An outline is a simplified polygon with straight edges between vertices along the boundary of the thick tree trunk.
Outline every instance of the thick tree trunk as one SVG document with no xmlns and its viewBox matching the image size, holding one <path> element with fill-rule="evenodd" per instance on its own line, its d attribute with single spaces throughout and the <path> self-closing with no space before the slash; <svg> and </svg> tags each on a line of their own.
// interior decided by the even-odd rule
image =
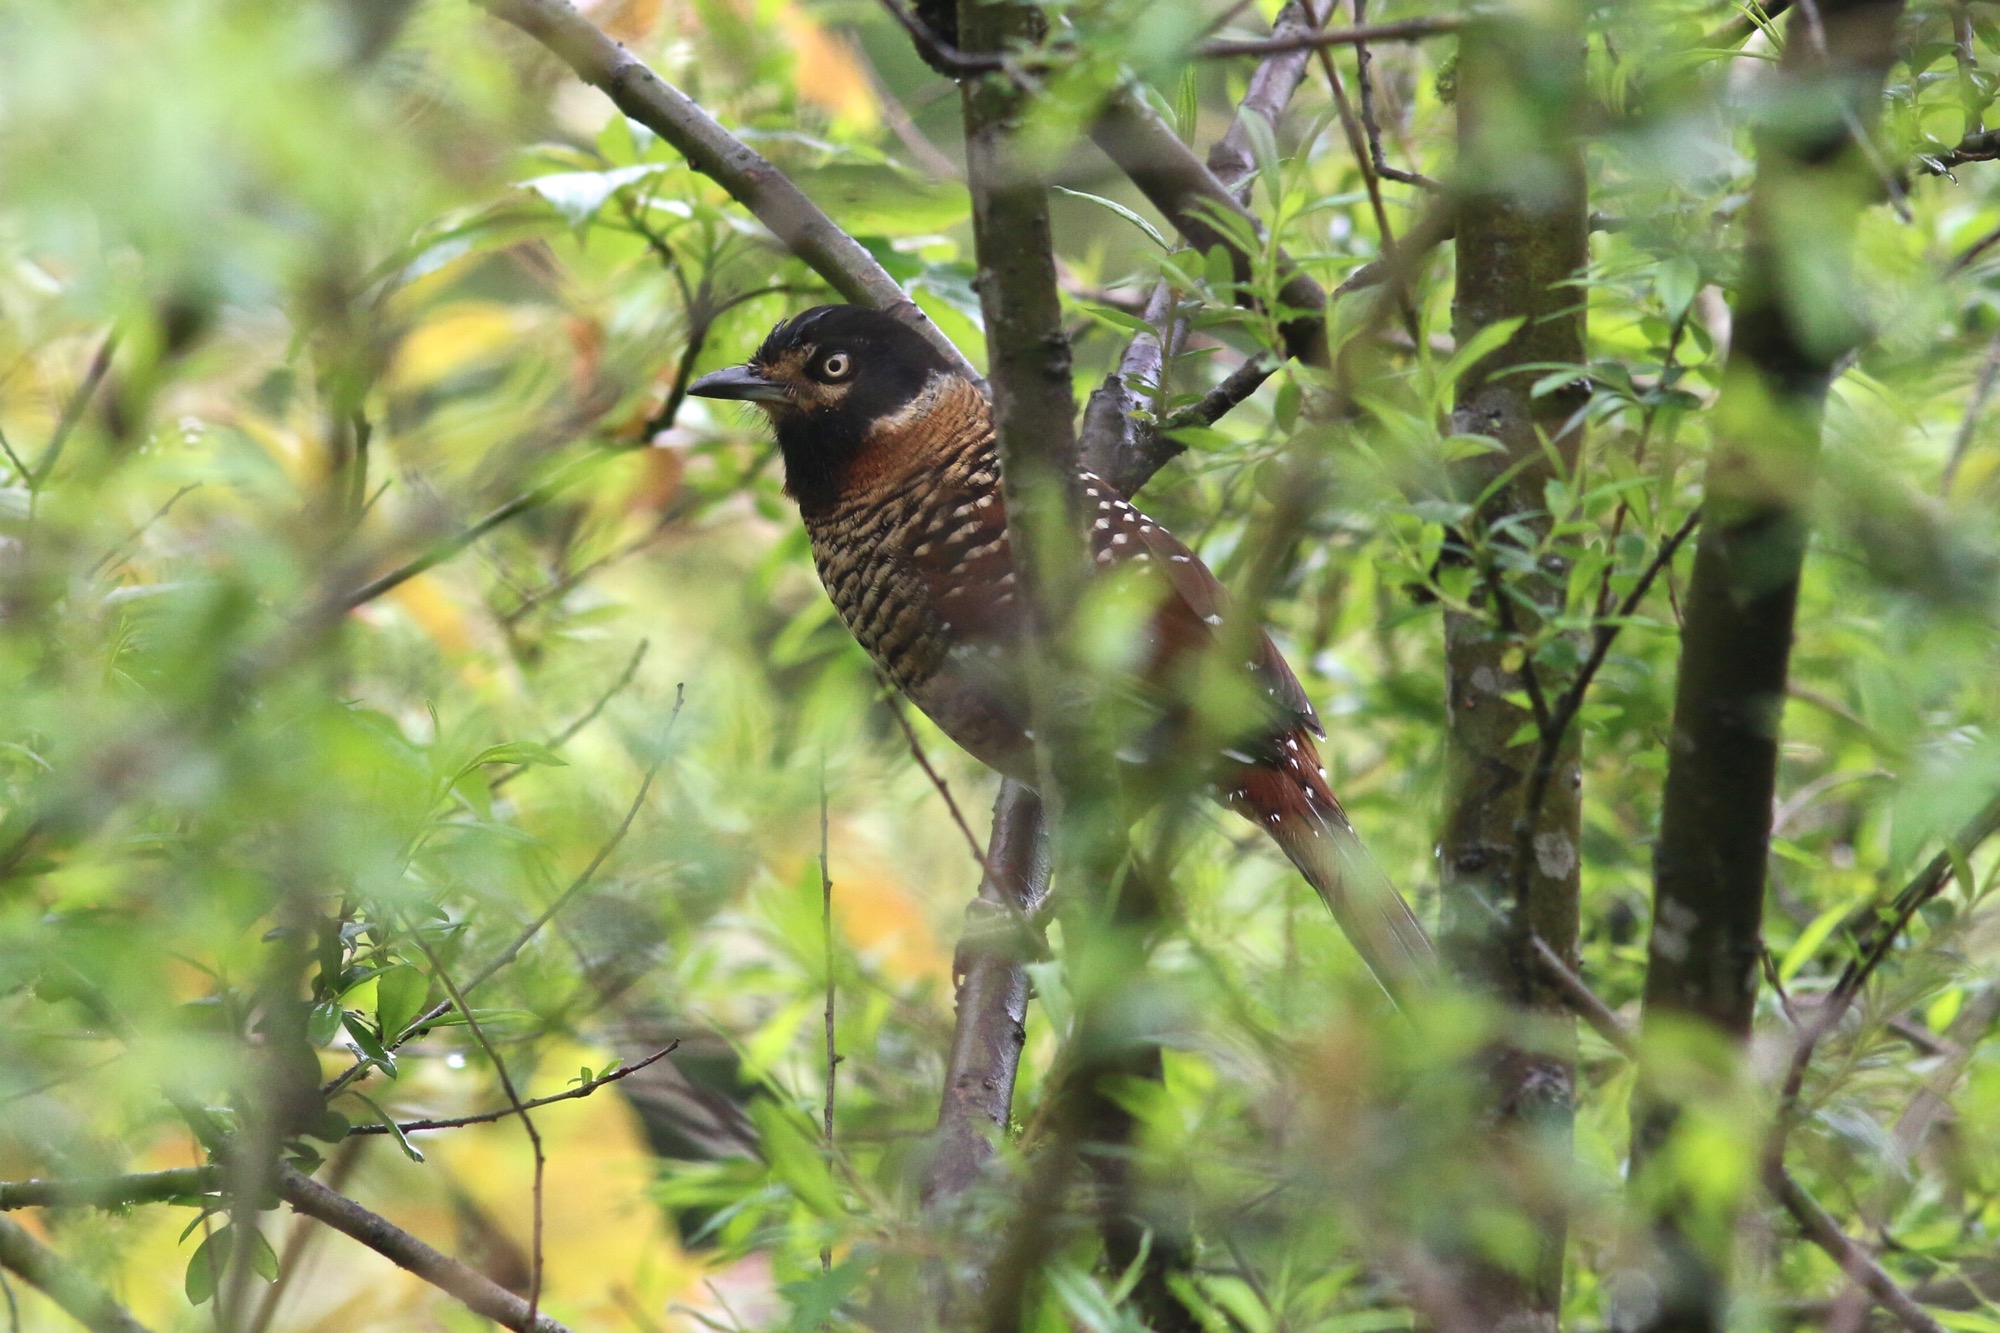
<svg viewBox="0 0 2000 1333">
<path fill-rule="evenodd" d="M 1856 214 L 1881 188 L 1855 137 L 1875 118 L 1901 5 L 1890 0 L 1824 0 L 1793 15 L 1777 82 L 1775 112 L 1758 136 L 1758 173 L 1747 217 L 1746 249 L 1692 576 L 1683 601 L 1685 620 L 1661 832 L 1657 847 L 1640 1087 L 1634 1104 L 1632 1180 L 1644 1203 L 1657 1209 L 1664 1265 L 1656 1329 L 1702 1331 L 1721 1328 L 1734 1204 L 1697 1214 L 1659 1150 L 1672 1131 L 1688 1057 L 1727 1076 L 1750 1029 L 1755 1004 L 1780 721 L 1825 399 L 1838 361 L 1857 344 L 1861 330 L 1848 304 L 1845 275 Z"/>
<path fill-rule="evenodd" d="M 1525 320 L 1508 343 L 1478 365 L 1459 386 L 1454 429 L 1498 438 L 1506 451 L 1465 467 L 1460 494 L 1472 500 L 1509 469 L 1519 469 L 1466 523 L 1483 602 L 1480 612 L 1446 616 L 1449 786 L 1441 845 L 1445 955 L 1465 981 L 1559 1034 L 1534 1045 L 1503 1043 L 1488 1053 L 1486 1104 L 1492 1127 L 1490 1171 L 1528 1184 L 1514 1202 L 1538 1237 L 1533 1261 L 1523 1268 L 1457 1247 L 1462 1301 L 1481 1328 L 1554 1329 L 1560 1306 L 1567 1217 L 1561 1169 L 1571 1131 L 1574 1073 L 1572 1026 L 1564 1001 L 1531 964 L 1530 930 L 1573 964 L 1578 927 L 1579 746 L 1571 729 L 1535 811 L 1526 808 L 1539 745 L 1514 740 L 1534 716 L 1505 697 L 1525 687 L 1519 637 L 1538 628 L 1533 605 L 1560 603 L 1563 571 L 1547 565 L 1512 571 L 1493 552 L 1520 542 L 1518 535 L 1489 535 L 1500 520 L 1539 513 L 1550 468 L 1542 440 L 1552 439 L 1567 469 L 1575 460 L 1580 432 L 1562 430 L 1578 403 L 1574 392 L 1530 398 L 1536 374 L 1514 368 L 1535 363 L 1582 363 L 1584 356 L 1582 295 L 1564 282 L 1582 271 L 1587 257 L 1587 202 L 1582 153 L 1569 128 L 1582 86 L 1581 19 L 1566 23 L 1485 23 L 1467 29 L 1462 40 L 1459 77 L 1460 171 L 1454 328 L 1460 343 L 1502 320 Z M 1541 532 L 1546 521 L 1531 516 L 1519 532 Z M 1542 670 L 1537 679 L 1554 690 L 1562 684 Z"/>
</svg>

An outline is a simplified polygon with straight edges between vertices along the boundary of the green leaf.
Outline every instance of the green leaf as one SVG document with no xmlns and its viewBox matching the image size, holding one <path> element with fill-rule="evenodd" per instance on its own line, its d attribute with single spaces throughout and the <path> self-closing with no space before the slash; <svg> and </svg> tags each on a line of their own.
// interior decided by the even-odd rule
<svg viewBox="0 0 2000 1333">
<path fill-rule="evenodd" d="M 1107 305 L 1079 302 L 1079 308 L 1095 319 L 1130 333 L 1139 334 L 1153 334 L 1157 331 L 1142 317 Z"/>
<path fill-rule="evenodd" d="M 214 1297 L 235 1249 L 238 1230 L 234 1224 L 224 1224 L 207 1235 L 190 1258 L 184 1278 L 184 1292 L 191 1305 L 199 1307 Z M 269 1282 L 276 1281 L 279 1269 L 277 1256 L 260 1229 L 249 1232 L 247 1257 L 252 1271 Z"/>
<path fill-rule="evenodd" d="M 1663 261 L 1655 274 L 1655 290 L 1670 323 L 1677 322 L 1685 316 L 1699 289 L 1701 276 L 1699 267 L 1692 258 L 1683 255 L 1673 257 Z"/>
<path fill-rule="evenodd" d="M 1200 85 L 1197 64 L 1189 63 L 1184 67 L 1178 87 L 1175 108 L 1175 117 L 1177 133 L 1184 142 L 1194 143 L 1199 126 Z"/>
<path fill-rule="evenodd" d="M 1189 426 L 1165 432 L 1168 438 L 1184 445 L 1193 450 L 1212 452 L 1234 446 L 1237 442 L 1225 433 L 1209 427 Z"/>
<path fill-rule="evenodd" d="M 350 1038 L 368 1061 L 376 1065 L 392 1078 L 396 1075 L 396 1066 L 394 1057 L 386 1047 L 383 1038 L 364 1020 L 354 1013 L 343 1013 L 342 1026 Z"/>
<path fill-rule="evenodd" d="M 189 1260 L 184 1277 L 184 1293 L 191 1306 L 200 1307 L 213 1297 L 219 1285 L 229 1248 L 232 1226 L 225 1224 L 206 1235 Z"/>
<path fill-rule="evenodd" d="M 349 1092 L 373 1111 L 379 1123 L 385 1126 L 406 1156 L 413 1162 L 420 1163 L 426 1161 L 423 1153 L 411 1142 L 397 1122 L 376 1102 L 364 1094 L 350 1088 Z"/>
<path fill-rule="evenodd" d="M 323 1109 L 302 1131 L 310 1137 L 331 1143 L 337 1143 L 344 1139 L 351 1130 L 351 1123 L 346 1116 L 332 1109 Z"/>
<path fill-rule="evenodd" d="M 1170 244 L 1164 235 L 1146 219 L 1131 209 L 1113 200 L 1097 195 L 1057 185 L 1051 185 L 1051 191 L 1091 202 L 1107 210 L 1138 228 L 1163 250 L 1171 249 Z"/>
<path fill-rule="evenodd" d="M 527 766 L 565 767 L 568 763 L 543 743 L 527 741 L 514 741 L 489 746 L 468 762 L 463 771 L 469 771 L 482 765 L 495 764 L 509 764 Z"/>
<path fill-rule="evenodd" d="M 1840 903 L 1823 911 L 1809 923 L 1786 952 L 1779 966 L 1779 975 L 1787 983 L 1791 982 L 1802 968 L 1818 951 L 1848 914 L 1850 904 Z"/>
<path fill-rule="evenodd" d="M 1237 122 L 1243 127 L 1250 142 L 1253 158 L 1257 165 L 1259 180 L 1264 189 L 1266 198 L 1275 200 L 1282 182 L 1282 160 L 1271 122 L 1253 108 L 1245 107 Z"/>
<path fill-rule="evenodd" d="M 762 1099 L 752 1104 L 751 1115 L 759 1131 L 759 1143 L 773 1172 L 811 1212 L 822 1218 L 836 1218 L 845 1215 L 820 1143 L 808 1134 L 797 1115 L 769 1100 Z"/>
<path fill-rule="evenodd" d="M 1524 317 L 1513 317 L 1498 321 L 1479 330 L 1459 346 L 1438 374 L 1439 390 L 1448 390 L 1479 362 L 1502 347 L 1525 322 Z"/>
<path fill-rule="evenodd" d="M 377 979 L 377 1024 L 380 1032 L 400 1036 L 406 1027 L 422 1013 L 429 995 L 429 979 L 413 965 L 403 964 L 387 969 Z"/>
<path fill-rule="evenodd" d="M 663 164 L 638 164 L 604 171 L 584 171 L 556 173 L 523 181 L 521 186 L 546 200 L 573 228 L 585 225 L 621 187 L 667 169 Z"/>
<path fill-rule="evenodd" d="M 339 1000 L 328 999 L 312 1004 L 307 1023 L 307 1039 L 315 1046 L 326 1046 L 334 1040 L 340 1030 L 344 1015 Z"/>
</svg>

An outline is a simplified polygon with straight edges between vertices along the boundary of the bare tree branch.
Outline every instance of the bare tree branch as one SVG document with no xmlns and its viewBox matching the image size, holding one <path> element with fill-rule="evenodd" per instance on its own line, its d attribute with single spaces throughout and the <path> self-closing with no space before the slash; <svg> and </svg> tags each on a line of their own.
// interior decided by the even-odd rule
<svg viewBox="0 0 2000 1333">
<path fill-rule="evenodd" d="M 865 248 L 837 226 L 776 167 L 721 126 L 708 112 L 581 15 L 567 0 L 479 0 L 490 12 L 523 30 L 561 57 L 582 79 L 603 91 L 623 113 L 654 130 L 686 158 L 691 166 L 720 185 L 847 300 L 884 310 L 908 321 L 968 376 L 978 374 Z"/>
<path fill-rule="evenodd" d="M 220 1168 L 205 1166 L 113 1177 L 0 1182 L 0 1211 L 28 1208 L 115 1208 L 137 1203 L 154 1203 L 212 1193 L 221 1186 Z"/>
<path fill-rule="evenodd" d="M 350 1199 L 286 1165 L 279 1166 L 278 1193 L 296 1211 L 328 1225 L 461 1301 L 471 1310 L 519 1333 L 571 1333 L 564 1325 L 545 1314 L 531 1313 L 529 1303 L 481 1274 Z"/>
<path fill-rule="evenodd" d="M 94 1333 L 148 1333 L 144 1328 L 99 1285 L 81 1273 L 16 1222 L 0 1216 L 0 1268 L 13 1272 L 41 1291 L 80 1324 Z"/>
<path fill-rule="evenodd" d="M 1810 40 L 1788 42 L 1778 69 L 1791 101 L 1811 112 L 1774 118 L 1759 127 L 1743 264 L 1717 419 L 1736 426 L 1718 433 L 1707 468 L 1700 534 L 1688 586 L 1660 830 L 1654 857 L 1654 899 L 1641 1020 L 1647 1032 L 1690 1023 L 1704 1025 L 1729 1047 L 1746 1043 L 1755 1011 L 1780 732 L 1808 528 L 1809 489 L 1818 466 L 1824 405 L 1842 356 L 1863 337 L 1859 325 L 1821 317 L 1805 328 L 1788 293 L 1802 266 L 1833 276 L 1847 265 L 1857 219 L 1878 190 L 1860 118 L 1874 116 L 1895 51 L 1902 0 L 1822 0 L 1807 16 L 1824 27 Z M 1729 1291 L 1723 1256 L 1707 1253 L 1686 1235 L 1683 1204 L 1669 1196 L 1652 1223 L 1667 1268 L 1658 1276 L 1664 1296 L 1653 1329 L 1719 1329 Z M 1677 1120 L 1678 1088 L 1643 1054 L 1632 1113 L 1630 1178 L 1637 1198 L 1654 1186 L 1652 1165 Z M 1782 221 L 1808 198 L 1819 225 L 1802 231 Z M 1781 1168 L 1784 1112 L 1766 1160 Z"/>
<path fill-rule="evenodd" d="M 1582 433 L 1569 425 L 1580 396 L 1572 389 L 1536 397 L 1525 369 L 1586 359 L 1586 318 L 1570 284 L 1587 266 L 1587 176 L 1574 116 L 1586 97 L 1582 45 L 1570 39 L 1584 6 L 1566 2 L 1470 25 L 1460 44 L 1457 108 L 1456 257 L 1451 328 L 1461 347 L 1483 330 L 1511 322 L 1515 332 L 1457 381 L 1451 428 L 1492 436 L 1503 449 L 1454 463 L 1451 486 L 1471 510 L 1461 526 L 1484 587 L 1484 606 L 1446 609 L 1444 629 L 1447 790 L 1439 843 L 1442 953 L 1463 982 L 1504 1011 L 1542 1017 L 1547 1036 L 1534 1042 L 1496 1042 L 1474 1093 L 1486 1131 L 1475 1150 L 1510 1216 L 1533 1237 L 1532 1248 L 1507 1262 L 1462 1243 L 1445 1256 L 1459 1276 L 1461 1297 L 1483 1325 L 1498 1328 L 1554 1327 L 1561 1312 L 1568 1203 L 1510 1182 L 1506 1165 L 1530 1143 L 1567 1144 L 1573 1132 L 1575 1091 L 1574 999 L 1534 961 L 1542 947 L 1567 964 L 1576 957 L 1582 860 L 1580 742 L 1573 732 L 1557 738 L 1549 763 L 1560 774 L 1530 817 L 1527 799 L 1536 751 L 1515 739 L 1528 722 L 1553 735 L 1541 680 L 1509 659 L 1522 634 L 1540 636 L 1563 602 L 1562 564 L 1540 556 L 1553 523 L 1544 499 L 1544 481 L 1575 469 Z M 1531 155 L 1537 186 L 1520 185 L 1521 155 Z M 1516 878 L 1510 854 L 1524 844 L 1540 853 L 1523 858 Z M 1368 152 L 1357 125 L 1348 134 L 1358 158 Z M 1509 698 L 1524 687 L 1530 709 Z"/>
<path fill-rule="evenodd" d="M 1858 1284 L 1864 1288 L 1911 1333 L 1945 1333 L 1944 1326 L 1935 1319 L 1860 1246 L 1841 1230 L 1833 1217 L 1780 1165 L 1766 1166 L 1765 1183 L 1773 1195 L 1799 1225 L 1804 1235 L 1828 1254 Z"/>
<path fill-rule="evenodd" d="M 1277 35 L 1260 39 L 1219 39 L 1204 44 L 1197 53 L 1204 58 L 1223 58 L 1253 55 L 1262 56 L 1376 42 L 1397 42 L 1416 41 L 1460 31 L 1468 21 L 1467 16 L 1447 15 L 1376 24 L 1366 24 L 1328 31 Z"/>
<path fill-rule="evenodd" d="M 1174 291 L 1163 281 L 1149 295 L 1143 316 L 1154 331 L 1134 336 L 1121 359 L 1119 369 L 1091 394 L 1082 423 L 1080 450 L 1085 465 L 1129 497 L 1160 468 L 1186 448 L 1168 433 L 1192 425 L 1208 426 L 1255 391 L 1275 369 L 1266 358 L 1253 357 L 1195 405 L 1166 421 L 1143 425 L 1136 415 L 1150 405 L 1140 396 L 1147 385 L 1154 386 L 1156 403 L 1164 390 L 1163 375 L 1177 349 L 1179 326 L 1173 319 Z M 1270 55 L 1253 72 L 1227 131 L 1210 149 L 1206 164 L 1218 182 L 1245 204 L 1256 167 L 1250 125 L 1253 118 L 1275 126 L 1302 81 L 1311 54 L 1302 48 Z M 1287 36 L 1313 31 L 1310 12 L 1303 0 L 1291 0 L 1274 21 L 1273 34 Z"/>
<path fill-rule="evenodd" d="M 1198 249 L 1205 252 L 1220 244 L 1231 257 L 1238 283 L 1249 283 L 1259 260 L 1213 220 L 1222 215 L 1253 235 L 1263 235 L 1263 225 L 1157 115 L 1135 88 L 1127 85 L 1115 92 L 1090 130 L 1093 139 L 1164 216 Z M 1279 281 L 1277 318 L 1287 354 L 1305 363 L 1323 367 L 1331 365 L 1324 316 L 1327 297 L 1324 290 L 1282 250 L 1276 256 Z"/>
<path fill-rule="evenodd" d="M 1048 893 L 1050 862 L 1041 802 L 1030 788 L 1008 781 L 997 798 L 987 864 L 959 951 L 955 1025 L 931 1159 L 924 1178 L 923 1198 L 927 1206 L 959 1195 L 975 1180 L 993 1153 L 993 1141 L 1007 1130 L 1024 1034 L 1030 981 L 1024 968 L 1028 945 L 1022 926 L 1039 911 Z"/>
</svg>

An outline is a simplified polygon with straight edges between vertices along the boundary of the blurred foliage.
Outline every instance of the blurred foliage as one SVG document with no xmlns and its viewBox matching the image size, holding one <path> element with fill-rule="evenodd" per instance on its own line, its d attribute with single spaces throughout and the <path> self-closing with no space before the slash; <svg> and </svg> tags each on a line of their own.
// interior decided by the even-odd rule
<svg viewBox="0 0 2000 1333">
<path fill-rule="evenodd" d="M 900 1309 L 922 1264 L 965 1273 L 989 1251 L 996 1200 L 945 1227 L 914 1203 L 951 1023 L 950 949 L 977 867 L 822 594 L 758 422 L 680 391 L 826 292 L 714 186 L 517 35 L 459 1 L 15 0 L 0 7 L 0 617 L 0 1178 L 100 1176 L 201 1160 L 167 1093 L 269 1128 L 367 1204 L 520 1288 L 531 1242 L 530 1149 L 516 1124 L 338 1144 L 344 1125 L 503 1107 L 491 1060 L 462 1025 L 419 1020 L 530 934 L 472 1007 L 525 1097 L 684 1040 L 655 1071 L 536 1114 L 548 1146 L 546 1306 L 575 1327 L 813 1327 Z M 1841 308 L 1875 335 L 1837 383 L 1785 733 L 1761 1055 L 1741 1086 L 1711 1087 L 1675 1152 L 1691 1196 L 1748 1198 L 1788 1024 L 1850 956 L 1850 925 L 2000 788 L 1999 438 L 1978 387 L 2000 343 L 2000 189 L 1983 163 L 1924 169 L 1983 121 L 2000 44 L 1988 11 L 1912 5 L 1878 143 L 1910 214 L 1869 213 Z M 1169 922 L 1120 1017 L 1167 1048 L 1164 1083 L 1132 1087 L 1151 1213 L 1201 1246 L 1181 1292 L 1212 1328 L 1399 1328 L 1407 1238 L 1522 1252 L 1521 1220 L 1480 1164 L 1467 1069 L 1496 1018 L 1469 1001 L 1395 1020 L 1290 868 L 1216 812 L 1175 842 Z M 1353 412 L 1315 422 L 1291 371 L 1189 445 L 1146 504 L 1239 585 L 1301 456 L 1327 471 L 1319 502 L 1283 556 L 1265 613 L 1328 723 L 1335 787 L 1382 862 L 1426 906 L 1442 771 L 1439 607 L 1468 605 L 1471 571 L 1437 559 L 1457 520 L 1444 469 L 1482 440 L 1448 434 L 1451 387 L 1476 350 L 1450 346 L 1448 246 L 1411 287 L 1414 340 L 1356 295 L 1335 308 L 1356 368 Z M 1544 388 L 1589 380 L 1589 448 L 1546 495 L 1570 610 L 1531 649 L 1551 672 L 1694 506 L 1727 332 L 1754 115 L 1779 31 L 1711 47 L 1730 5 L 1652 0 L 1599 7 L 1589 21 L 1593 235 L 1589 365 L 1547 368 Z M 795 0 L 606 0 L 592 15 L 800 181 L 975 358 L 982 350 L 952 94 L 873 5 Z M 2000 975 L 1989 856 L 1921 916 L 1815 1067 L 1792 1160 L 1803 1179 L 1910 1283 L 1979 1271 L 2000 1248 L 2000 1057 L 1986 1044 Z M 1162 416 L 1274 338 L 1268 319 L 1238 309 L 1225 263 L 1157 244 L 1158 218 L 1079 141 L 1084 120 L 1124 69 L 1152 78 L 1180 129 L 1204 148 L 1229 122 L 1249 64 L 1185 60 L 1222 4 L 1089 0 L 1072 8 L 1034 129 L 1051 174 L 1081 392 L 1113 366 L 1153 280 L 1174 279 L 1193 327 L 1156 400 Z M 1584 958 L 1593 985 L 1630 1015 L 1639 991 L 1685 553 L 1621 633 L 1585 708 Z M 1383 251 L 1360 177 L 1316 73 L 1259 147 L 1255 208 L 1329 288 Z M 1642 1305 L 1620 1208 L 1629 1068 L 1587 1036 L 1575 1152 L 1530 1164 L 1576 1210 L 1569 1299 L 1580 1328 Z M 17 1214 L 159 1329 L 209 1327 L 197 1247 L 229 1218 L 164 1206 Z M 283 1283 L 255 1281 L 246 1328 L 462 1326 L 449 1301 L 346 1242 L 261 1212 Z M 1391 162 L 1450 175 L 1449 39 L 1373 51 L 1374 94 Z M 1746 1229 L 1742 1327 L 1786 1325 L 1841 1290 L 1831 1261 L 1772 1226 Z M 1085 1231 L 1063 1236 L 1038 1327 L 1132 1328 L 1122 1281 Z M 1070 1014 L 1061 932 L 1037 979 L 1018 1113 L 1031 1146 Z M 823 1144 L 821 801 L 830 829 L 840 1064 L 833 1152 Z M 918 719 L 927 754 L 975 817 L 993 782 Z M 1931 1081 L 1955 1071 L 1944 1125 L 1914 1154 L 1897 1129 Z M 1401 235 L 1425 212 L 1420 190 L 1384 187 Z M 59 1327 L 54 1310 L 15 1283 L 21 1328 Z M 356 606 L 355 591 L 430 554 L 446 557 Z M 517 510 L 459 550 L 450 539 L 505 506 Z M 313 1086 L 362 1065 L 328 1106 Z M 1442 10 L 1395 0 L 1371 21 Z M 1951 1326 L 2000 1330 L 1993 1305 Z"/>
</svg>

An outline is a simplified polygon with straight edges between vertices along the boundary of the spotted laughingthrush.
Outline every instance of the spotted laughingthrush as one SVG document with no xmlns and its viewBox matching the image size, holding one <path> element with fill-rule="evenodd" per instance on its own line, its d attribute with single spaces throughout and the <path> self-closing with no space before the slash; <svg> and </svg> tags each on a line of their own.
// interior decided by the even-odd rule
<svg viewBox="0 0 2000 1333">
<path fill-rule="evenodd" d="M 959 372 L 915 330 L 888 315 L 857 306 L 817 306 L 775 328 L 747 363 L 705 375 L 689 387 L 692 395 L 756 403 L 773 421 L 790 494 L 799 505 L 820 577 L 844 623 L 891 681 L 961 747 L 1004 775 L 1033 784 L 1035 772 L 1029 701 L 1018 659 L 1028 621 L 1017 584 L 990 405 L 982 388 Z M 1250 658 L 1238 671 L 1259 706 L 1200 766 L 1221 800 L 1268 832 L 1322 896 L 1372 972 L 1395 995 L 1435 967 L 1432 943 L 1402 898 L 1367 856 L 1332 793 L 1314 741 L 1323 730 L 1300 684 L 1268 636 L 1252 629 Z M 1224 643 L 1231 602 L 1215 576 L 1186 546 L 1092 473 L 1082 473 L 1088 547 L 1095 569 L 1138 580 L 1151 608 L 1135 658 L 1141 690 L 1196 680 L 1187 664 Z"/>
</svg>

